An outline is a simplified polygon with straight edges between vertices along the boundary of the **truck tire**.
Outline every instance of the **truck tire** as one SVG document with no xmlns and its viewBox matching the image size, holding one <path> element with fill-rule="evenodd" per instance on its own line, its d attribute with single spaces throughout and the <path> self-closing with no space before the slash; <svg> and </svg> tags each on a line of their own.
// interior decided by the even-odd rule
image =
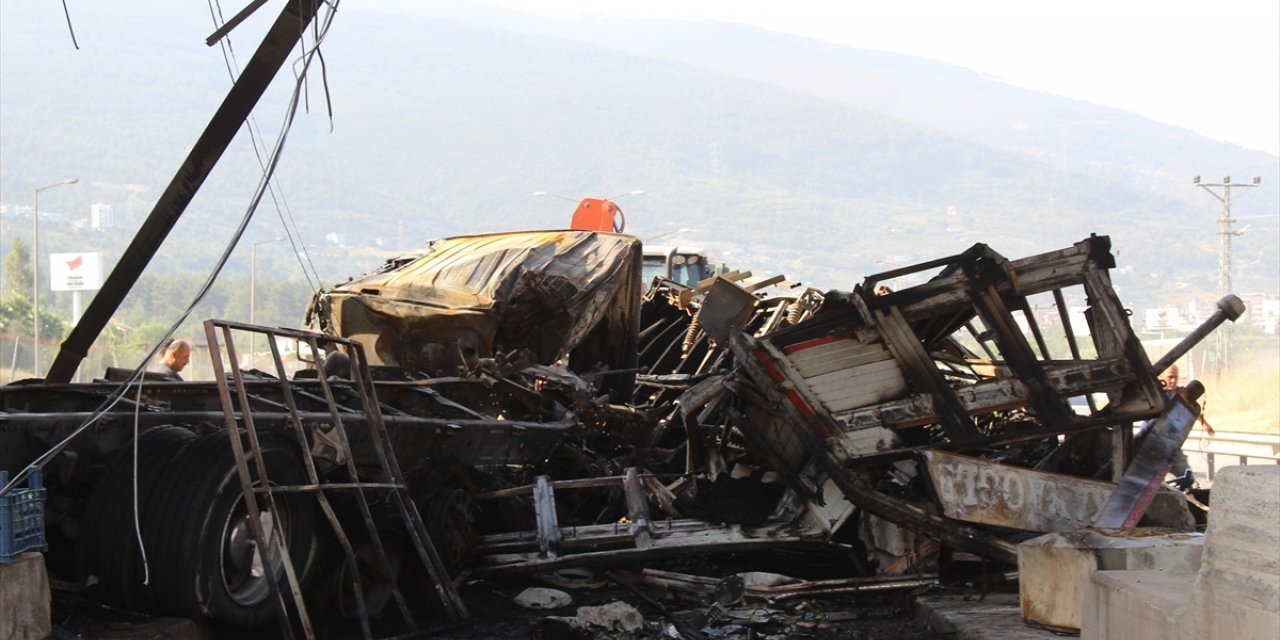
<svg viewBox="0 0 1280 640">
<path fill-rule="evenodd" d="M 227 431 L 220 430 L 197 439 L 181 451 L 155 493 L 155 509 L 148 511 L 143 531 L 157 544 L 157 560 L 166 570 L 157 577 L 155 611 L 165 614 L 216 620 L 247 628 L 257 627 L 274 618 L 275 608 L 268 579 L 275 579 L 287 599 L 289 591 L 282 564 L 275 564 L 266 572 L 254 540 Z M 314 551 L 315 498 L 305 493 L 275 495 L 273 511 L 265 494 L 257 494 L 264 528 L 279 528 L 300 581 L 305 579 Z M 272 484 L 278 486 L 307 484 L 307 477 L 297 442 L 278 434 L 259 434 L 262 454 Z M 252 457 L 247 460 L 252 475 L 256 476 L 256 464 Z"/>
<path fill-rule="evenodd" d="M 81 538 L 76 550 L 80 575 L 93 577 L 96 582 L 86 593 L 105 603 L 130 610 L 145 609 L 144 584 L 145 575 L 133 515 L 133 495 L 134 447 L 130 443 L 112 455 L 90 494 L 80 521 Z M 163 476 L 167 465 L 184 446 L 195 439 L 195 434 L 183 427 L 165 425 L 142 431 L 137 440 L 139 522 L 143 519 L 159 478 Z M 149 555 L 150 569 L 155 570 L 154 555 Z"/>
<path fill-rule="evenodd" d="M 479 536 L 476 527 L 470 503 L 464 490 L 445 486 L 440 489 L 430 502 L 426 515 L 425 527 L 438 554 L 446 568 L 452 575 L 462 571 L 473 544 Z"/>
</svg>

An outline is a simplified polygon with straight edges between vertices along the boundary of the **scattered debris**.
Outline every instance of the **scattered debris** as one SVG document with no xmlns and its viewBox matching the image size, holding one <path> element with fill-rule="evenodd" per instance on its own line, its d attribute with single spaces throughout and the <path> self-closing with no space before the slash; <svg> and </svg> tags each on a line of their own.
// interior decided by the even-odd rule
<svg viewBox="0 0 1280 640">
<path fill-rule="evenodd" d="M 612 632 L 636 632 L 644 627 L 644 616 L 633 606 L 620 600 L 603 605 L 578 607 L 577 617 L 596 627 Z"/>
<path fill-rule="evenodd" d="M 540 587 L 531 587 L 524 590 L 513 599 L 514 604 L 527 609 L 533 609 L 546 610 L 562 608 L 572 604 L 572 598 L 568 593 L 555 589 Z"/>
</svg>

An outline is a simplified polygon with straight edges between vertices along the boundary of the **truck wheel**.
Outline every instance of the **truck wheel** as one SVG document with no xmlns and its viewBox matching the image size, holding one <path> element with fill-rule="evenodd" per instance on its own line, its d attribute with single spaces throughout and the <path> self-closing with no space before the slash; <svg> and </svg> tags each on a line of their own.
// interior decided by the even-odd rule
<svg viewBox="0 0 1280 640">
<path fill-rule="evenodd" d="M 470 504 L 464 490 L 445 487 L 438 491 L 430 503 L 426 517 L 425 527 L 442 562 L 451 574 L 462 570 L 472 545 L 478 536 Z"/>
<path fill-rule="evenodd" d="M 221 430 L 197 439 L 183 450 L 156 491 L 156 509 L 150 511 L 144 529 L 159 545 L 157 561 L 165 568 L 157 586 L 157 610 L 167 614 L 217 620 L 248 628 L 262 625 L 276 614 L 268 580 L 275 579 L 288 599 L 289 588 L 279 558 L 268 567 L 254 539 L 227 431 Z M 300 581 L 304 579 L 314 550 L 314 498 L 305 492 L 274 496 L 274 510 L 265 494 L 258 494 L 260 521 L 267 532 L 280 531 Z M 307 478 L 297 443 L 287 437 L 274 434 L 260 434 L 262 454 L 272 485 L 306 485 Z M 247 462 L 252 475 L 256 476 L 256 463 L 251 457 Z"/>
<path fill-rule="evenodd" d="M 81 575 L 94 577 L 97 583 L 87 593 L 110 605 L 133 610 L 145 609 L 144 570 L 133 517 L 133 445 L 127 445 L 114 453 L 90 494 L 81 521 L 81 541 L 77 547 Z M 143 520 L 159 478 L 164 475 L 167 464 L 174 458 L 181 448 L 195 439 L 195 434 L 183 427 L 166 425 L 152 428 L 142 432 L 137 439 L 139 520 Z M 147 546 L 148 560 L 153 573 L 158 569 L 152 548 Z"/>
</svg>

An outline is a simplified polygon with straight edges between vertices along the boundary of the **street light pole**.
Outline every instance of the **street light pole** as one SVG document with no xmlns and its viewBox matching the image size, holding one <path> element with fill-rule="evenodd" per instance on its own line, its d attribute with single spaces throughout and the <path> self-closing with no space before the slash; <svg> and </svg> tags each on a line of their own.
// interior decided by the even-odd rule
<svg viewBox="0 0 1280 640">
<path fill-rule="evenodd" d="M 39 369 L 39 335 L 40 331 L 39 302 L 39 196 L 42 191 L 65 185 L 78 184 L 78 178 L 72 178 L 63 181 L 47 185 L 34 189 L 34 208 L 32 217 L 33 225 L 32 252 L 31 260 L 32 266 L 32 301 L 33 323 L 33 353 L 32 372 L 37 377 L 41 377 Z"/>
<path fill-rule="evenodd" d="M 283 241 L 285 237 L 277 237 L 272 239 L 255 242 L 251 244 L 251 271 L 250 294 L 250 325 L 256 325 L 256 257 L 258 245 Z M 250 339 L 250 360 L 256 352 L 256 340 L 257 332 L 251 334 Z"/>
<path fill-rule="evenodd" d="M 556 193 L 549 192 L 543 191 L 537 191 L 532 193 L 533 197 L 550 196 L 565 200 L 570 202 L 577 203 L 581 200 L 576 199 Z"/>
</svg>

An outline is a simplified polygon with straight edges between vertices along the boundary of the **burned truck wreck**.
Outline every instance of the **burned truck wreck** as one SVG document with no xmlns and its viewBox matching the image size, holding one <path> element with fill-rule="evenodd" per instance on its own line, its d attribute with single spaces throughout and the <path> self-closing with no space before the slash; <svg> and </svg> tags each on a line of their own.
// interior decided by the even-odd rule
<svg viewBox="0 0 1280 640">
<path fill-rule="evenodd" d="M 258 626 L 276 619 L 286 634 L 314 637 L 317 626 L 336 617 L 371 638 L 375 630 L 424 628 L 469 619 L 452 577 L 640 564 L 656 559 L 818 544 L 839 545 L 858 556 L 859 572 L 826 586 L 846 592 L 907 577 L 932 580 L 949 550 L 1011 566 L 1017 542 L 1035 533 L 1144 522 L 1188 530 L 1194 525 L 1182 494 L 1160 490 L 1159 450 L 1181 441 L 1199 409 L 1192 394 L 1166 397 L 1154 373 L 1243 308 L 1230 296 L 1208 323 L 1157 364 L 1149 361 L 1108 278 L 1114 263 L 1107 237 L 1095 236 L 1057 251 L 1011 260 L 986 247 L 869 277 L 851 291 L 779 290 L 734 271 L 691 287 L 659 278 L 641 295 L 638 240 L 627 235 L 555 230 L 450 238 L 316 296 L 306 315 L 321 331 L 293 331 L 211 320 L 204 323 L 217 378 L 212 382 L 146 382 L 123 395 L 115 382 L 0 387 L 3 468 L 14 474 L 40 467 L 48 490 L 48 564 L 57 584 L 125 609 Z M 270 336 L 271 370 L 241 369 L 238 347 L 252 333 Z M 288 368 L 280 346 L 291 339 L 314 358 L 301 371 Z M 886 280 L 922 273 L 922 284 L 889 291 Z M 1133 424 L 1150 420 L 1150 435 L 1135 441 Z M 645 572 L 655 582 L 674 579 L 663 572 Z"/>
<path fill-rule="evenodd" d="M 638 323 L 640 241 L 629 235 L 575 231 L 547 231 L 456 237 L 434 241 L 422 254 L 393 259 L 380 270 L 318 294 L 307 312 L 308 325 L 313 319 L 323 331 L 362 343 L 372 364 L 398 366 L 424 374 L 448 374 L 474 367 L 480 359 L 492 359 L 497 351 L 546 364 L 565 359 L 576 373 L 590 373 L 589 367 L 604 363 L 616 370 L 634 369 Z M 607 380 L 604 389 L 630 389 L 633 370 Z"/>
<path fill-rule="evenodd" d="M 276 623 L 283 637 L 404 635 L 470 619 L 457 576 L 527 573 L 577 566 L 643 565 L 648 560 L 818 544 L 847 550 L 857 569 L 810 592 L 839 593 L 932 581 L 950 550 L 1009 566 L 1022 536 L 1089 525 L 1132 526 L 1144 518 L 1167 526 L 1190 527 L 1185 500 L 1159 488 L 1169 449 L 1180 444 L 1197 413 L 1196 390 L 1166 398 L 1154 375 L 1243 307 L 1230 295 L 1208 323 L 1155 364 L 1148 359 L 1109 280 L 1114 262 L 1107 237 L 1091 237 L 1058 251 L 1011 260 L 986 247 L 869 277 L 850 291 L 770 290 L 783 282 L 731 271 L 705 282 L 642 281 L 642 249 L 636 237 L 602 232 L 544 231 L 449 238 L 315 296 L 306 315 L 315 332 L 205 320 L 213 381 L 153 381 L 136 371 L 110 371 L 90 383 L 70 383 L 81 362 L 292 51 L 305 49 L 304 70 L 320 47 L 300 45 L 325 2 L 289 0 L 62 348 L 45 378 L 0 387 L 0 469 L 9 474 L 0 496 L 25 485 L 45 501 L 21 549 L 42 549 L 54 585 L 121 609 L 255 627 Z M 265 370 L 244 366 L 257 337 L 270 349 Z M 707 586 L 669 573 L 645 571 L 649 583 Z M 254 2 L 207 39 L 214 44 L 263 3 Z M 881 285 L 907 274 L 922 282 L 896 291 Z M 784 598 L 796 590 L 754 586 Z M 1150 420 L 1150 427 L 1135 437 L 1133 423 Z"/>
</svg>

